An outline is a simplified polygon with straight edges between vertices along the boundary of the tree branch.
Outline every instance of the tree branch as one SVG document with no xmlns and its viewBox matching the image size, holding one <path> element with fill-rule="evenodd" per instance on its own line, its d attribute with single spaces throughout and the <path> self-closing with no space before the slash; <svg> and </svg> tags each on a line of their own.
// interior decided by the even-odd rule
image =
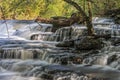
<svg viewBox="0 0 120 80">
<path fill-rule="evenodd" d="M 91 10 L 89 10 L 89 16 L 88 17 L 84 10 L 81 8 L 82 7 L 77 4 L 77 3 L 71 0 L 63 0 L 69 4 L 73 6 L 80 12 L 81 15 L 82 15 L 86 23 L 86 27 L 87 27 L 88 35 L 92 36 L 92 35 L 94 35 L 94 29 L 93 30 L 92 19 L 91 18 L 92 18 L 92 15 L 91 12 L 90 12 Z M 90 8 L 90 5 L 87 6 Z M 87 2 L 90 3 L 90 2 Z M 89 1 L 91 1 L 89 0 Z"/>
<path fill-rule="evenodd" d="M 78 4 L 71 0 L 64 0 L 64 1 L 73 6 L 79 11 L 80 11 L 81 15 L 86 19 L 88 17 L 84 11 Z"/>
<path fill-rule="evenodd" d="M 2 13 L 2 17 L 5 22 L 6 27 L 8 36 L 9 39 L 9 33 L 8 26 L 6 22 L 5 13 L 2 6 L 0 6 L 0 9 Z"/>
</svg>

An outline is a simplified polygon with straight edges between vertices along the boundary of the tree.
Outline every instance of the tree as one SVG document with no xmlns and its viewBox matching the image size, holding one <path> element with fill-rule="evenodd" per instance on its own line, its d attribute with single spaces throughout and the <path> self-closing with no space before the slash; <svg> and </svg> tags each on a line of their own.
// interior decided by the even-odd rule
<svg viewBox="0 0 120 80">
<path fill-rule="evenodd" d="M 70 17 L 70 16 L 72 13 L 77 11 L 74 7 L 70 7 L 72 6 L 64 2 L 64 0 L 0 0 L 0 4 L 3 8 L 3 9 L 5 12 L 6 19 L 34 19 L 38 16 L 44 17 L 45 18 L 49 18 L 53 16 L 65 16 Z M 120 7 L 120 5 L 119 0 L 91 0 L 89 1 L 92 1 L 92 7 L 95 7 L 92 10 L 93 17 L 94 16 L 104 16 L 100 14 L 102 14 L 106 11 L 110 9 L 116 9 Z M 80 5 L 83 10 L 88 16 L 88 4 L 87 4 L 89 0 L 75 0 L 71 0 L 73 1 Z M 0 12 L 0 16 L 2 16 L 1 10 Z"/>
<path fill-rule="evenodd" d="M 60 16 L 64 15 L 65 11 L 66 13 L 65 6 L 66 5 L 65 2 L 62 0 L 45 0 L 46 9 L 45 7 L 44 9 L 46 10 L 44 12 L 40 14 L 40 16 L 46 18 L 50 18 L 52 16 Z"/>
<path fill-rule="evenodd" d="M 86 23 L 86 26 L 88 31 L 88 35 L 92 36 L 93 34 L 94 36 L 94 31 L 92 23 L 92 17 L 90 5 L 90 0 L 88 0 L 88 4 L 89 12 L 88 10 L 89 14 L 88 16 L 83 9 L 80 7 L 82 6 L 80 6 L 75 2 L 71 0 L 63 0 L 66 2 L 71 5 L 75 7 L 83 17 Z"/>
</svg>

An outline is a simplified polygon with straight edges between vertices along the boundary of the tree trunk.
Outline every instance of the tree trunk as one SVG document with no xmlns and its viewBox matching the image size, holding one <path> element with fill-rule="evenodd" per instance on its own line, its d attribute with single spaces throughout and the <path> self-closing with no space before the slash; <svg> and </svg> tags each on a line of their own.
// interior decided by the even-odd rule
<svg viewBox="0 0 120 80">
<path fill-rule="evenodd" d="M 88 32 L 89 37 L 90 36 L 94 35 L 94 31 L 92 23 L 91 15 L 91 11 L 88 17 L 87 15 L 83 9 L 80 7 L 82 6 L 80 6 L 75 2 L 71 0 L 64 0 L 64 1 L 73 6 L 78 10 L 83 17 L 86 23 L 86 25 Z M 88 6 L 90 7 L 89 4 Z"/>
<path fill-rule="evenodd" d="M 84 0 L 83 5 L 83 10 L 86 11 L 86 0 Z"/>
<path fill-rule="evenodd" d="M 92 22 L 92 13 L 91 4 L 90 0 L 88 0 L 88 15 L 89 17 L 86 22 L 86 26 L 88 26 L 88 34 L 92 34 L 90 33 L 94 34 L 93 31 L 94 33 Z"/>
</svg>

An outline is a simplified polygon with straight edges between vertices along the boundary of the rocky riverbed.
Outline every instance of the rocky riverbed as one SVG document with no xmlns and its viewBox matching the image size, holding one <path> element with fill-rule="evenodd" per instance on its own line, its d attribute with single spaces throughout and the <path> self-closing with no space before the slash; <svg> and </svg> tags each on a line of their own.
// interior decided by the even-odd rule
<svg viewBox="0 0 120 80">
<path fill-rule="evenodd" d="M 0 80 L 22 80 L 20 79 L 27 80 L 120 80 L 120 42 L 119 44 L 120 36 L 120 25 L 108 22 L 112 20 L 106 19 L 96 19 L 93 24 L 94 24 L 94 28 L 96 33 L 96 35 L 107 35 L 107 37 L 98 38 L 94 37 L 86 36 L 86 27 L 82 25 L 74 25 L 58 29 L 55 33 L 51 32 L 52 28 L 52 25 L 48 24 L 36 23 L 33 22 L 35 21 L 7 21 L 8 26 L 10 26 L 9 29 L 9 39 L 5 27 L 5 25 L 3 21 L 1 21 L 0 44 Z"/>
</svg>

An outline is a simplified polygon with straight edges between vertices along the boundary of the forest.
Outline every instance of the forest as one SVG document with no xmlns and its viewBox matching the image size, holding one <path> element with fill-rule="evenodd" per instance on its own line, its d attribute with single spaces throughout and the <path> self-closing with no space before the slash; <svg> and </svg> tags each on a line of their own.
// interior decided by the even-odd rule
<svg viewBox="0 0 120 80">
<path fill-rule="evenodd" d="M 3 15 L 2 16 L 3 12 L 6 18 L 6 19 L 10 19 L 27 20 L 32 20 L 39 16 L 43 18 L 49 18 L 53 16 L 64 16 L 68 17 L 73 13 L 78 11 L 75 8 L 68 4 L 63 0 L 0 0 L 0 6 L 3 10 L 4 11 L 0 11 L 0 19 L 2 19 Z M 93 16 L 103 16 L 103 15 L 107 10 L 111 9 L 115 9 L 120 8 L 120 4 L 119 0 L 91 0 L 90 1 L 92 5 L 92 12 Z M 73 0 L 80 5 L 81 5 L 82 8 L 86 13 L 88 9 L 87 2 L 88 1 L 90 0 L 88 0 Z"/>
</svg>

